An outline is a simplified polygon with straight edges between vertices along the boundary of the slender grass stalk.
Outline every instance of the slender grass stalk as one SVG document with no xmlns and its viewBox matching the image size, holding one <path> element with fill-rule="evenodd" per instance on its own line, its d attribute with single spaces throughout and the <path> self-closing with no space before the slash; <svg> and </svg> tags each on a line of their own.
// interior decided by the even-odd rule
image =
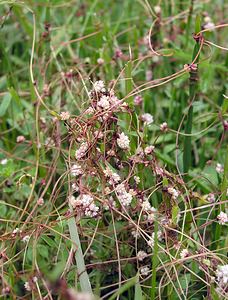
<svg viewBox="0 0 228 300">
<path fill-rule="evenodd" d="M 185 133 L 187 134 L 191 134 L 192 130 L 193 114 L 193 107 L 192 102 L 195 101 L 197 95 L 198 79 L 198 69 L 194 70 L 192 69 L 190 70 L 189 85 L 189 100 L 190 106 L 187 117 L 187 121 L 185 129 Z M 187 173 L 192 164 L 192 153 L 191 140 L 191 136 L 186 136 L 184 142 L 183 164 L 183 169 L 184 173 Z M 199 54 L 197 58 L 198 59 L 195 59 L 198 53 L 200 48 L 200 44 L 198 40 L 196 40 L 196 43 L 193 52 L 193 56 L 192 60 L 196 63 L 197 63 L 199 59 Z M 199 32 L 200 30 L 200 18 L 198 15 L 196 19 L 195 32 Z"/>
<path fill-rule="evenodd" d="M 92 290 L 91 285 L 88 274 L 86 270 L 83 254 L 82 250 L 79 236 L 77 228 L 74 217 L 73 217 L 68 220 L 68 224 L 71 238 L 74 243 L 73 247 L 76 250 L 75 255 L 76 262 L 78 274 L 81 290 L 83 292 L 91 293 L 92 295 Z"/>
<path fill-rule="evenodd" d="M 158 223 L 156 220 L 154 223 L 154 234 L 155 232 L 154 241 L 154 245 L 152 261 L 152 273 L 151 290 L 151 300 L 154 300 L 156 297 L 156 268 L 158 261 L 157 255 L 158 251 L 158 238 L 157 234 L 158 230 Z"/>
</svg>

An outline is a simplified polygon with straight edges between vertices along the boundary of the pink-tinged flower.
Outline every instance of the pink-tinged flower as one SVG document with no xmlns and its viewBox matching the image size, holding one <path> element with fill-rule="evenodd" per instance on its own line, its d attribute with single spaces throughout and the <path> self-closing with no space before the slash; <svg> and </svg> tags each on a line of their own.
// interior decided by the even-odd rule
<svg viewBox="0 0 228 300">
<path fill-rule="evenodd" d="M 140 95 L 138 95 L 134 97 L 134 104 L 137 106 L 141 105 L 143 100 L 142 96 Z"/>
<path fill-rule="evenodd" d="M 21 135 L 19 136 L 17 136 L 16 141 L 17 143 L 21 143 L 25 141 L 25 137 Z"/>
<path fill-rule="evenodd" d="M 153 121 L 153 116 L 151 115 L 152 114 L 146 113 L 142 115 L 141 118 L 145 125 L 149 125 L 152 124 L 154 120 Z"/>
<path fill-rule="evenodd" d="M 222 212 L 219 212 L 221 213 L 217 216 L 218 222 L 220 225 L 225 225 L 228 221 L 228 215 L 226 213 Z"/>
<path fill-rule="evenodd" d="M 223 164 L 217 163 L 216 168 L 217 173 L 223 173 L 224 171 L 224 167 L 221 165 Z"/>
<path fill-rule="evenodd" d="M 67 120 L 70 118 L 70 113 L 66 111 L 67 112 L 61 112 L 60 115 L 61 120 L 64 120 L 62 121 Z"/>
<path fill-rule="evenodd" d="M 144 153 L 147 155 L 151 154 L 151 152 L 152 154 L 155 148 L 153 145 L 149 145 L 151 146 L 147 146 L 144 150 Z"/>
<path fill-rule="evenodd" d="M 37 201 L 37 205 L 42 206 L 44 203 L 44 199 L 43 198 L 39 198 Z"/>
<path fill-rule="evenodd" d="M 185 258 L 189 256 L 189 251 L 187 249 L 183 249 L 180 253 L 180 255 L 181 259 Z"/>
<path fill-rule="evenodd" d="M 129 149 L 130 141 L 127 135 L 126 135 L 122 132 L 123 133 L 119 134 L 119 138 L 117 138 L 117 143 L 120 148 L 124 150 L 128 150 Z"/>
<path fill-rule="evenodd" d="M 138 250 L 137 257 L 139 261 L 143 261 L 147 256 L 147 253 L 144 251 L 140 250 L 139 252 Z"/>
<path fill-rule="evenodd" d="M 165 122 L 163 122 L 160 126 L 160 130 L 164 132 L 168 130 L 168 124 Z"/>
</svg>

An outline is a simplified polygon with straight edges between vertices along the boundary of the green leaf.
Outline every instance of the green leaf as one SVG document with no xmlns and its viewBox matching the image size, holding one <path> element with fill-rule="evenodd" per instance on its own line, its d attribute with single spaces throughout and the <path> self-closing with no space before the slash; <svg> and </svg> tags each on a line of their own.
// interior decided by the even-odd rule
<svg viewBox="0 0 228 300">
<path fill-rule="evenodd" d="M 173 205 L 172 212 L 172 222 L 175 224 L 179 223 L 178 222 L 178 215 L 180 210 L 178 206 L 179 205 L 175 205 L 174 207 Z"/>
<path fill-rule="evenodd" d="M 142 289 L 140 284 L 139 281 L 137 281 L 135 285 L 135 295 L 134 300 L 143 300 L 143 298 Z M 139 275 L 137 275 L 138 280 L 139 278 Z"/>
<path fill-rule="evenodd" d="M 1 104 L 0 105 L 0 117 L 3 117 L 5 114 L 8 108 L 11 101 L 12 96 L 11 95 L 10 93 L 6 93 Z"/>
</svg>

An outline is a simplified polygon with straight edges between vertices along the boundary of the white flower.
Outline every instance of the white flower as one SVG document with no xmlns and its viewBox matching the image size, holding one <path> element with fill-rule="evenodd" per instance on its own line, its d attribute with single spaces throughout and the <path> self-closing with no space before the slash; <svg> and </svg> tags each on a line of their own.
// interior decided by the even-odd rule
<svg viewBox="0 0 228 300">
<path fill-rule="evenodd" d="M 2 164 L 0 165 L 6 165 L 8 161 L 8 159 L 4 158 L 6 159 L 2 159 L 0 163 Z"/>
<path fill-rule="evenodd" d="M 73 191 L 77 191 L 75 192 L 79 191 L 79 187 L 78 187 L 77 183 L 72 183 L 72 187 Z"/>
<path fill-rule="evenodd" d="M 14 236 L 18 233 L 19 233 L 23 232 L 18 228 L 15 228 L 12 232 L 12 236 Z"/>
<path fill-rule="evenodd" d="M 204 29 L 206 29 L 210 30 L 210 31 L 214 29 L 215 25 L 213 22 L 209 22 L 204 25 Z"/>
<path fill-rule="evenodd" d="M 47 137 L 45 141 L 45 145 L 50 147 L 54 147 L 55 146 L 55 142 L 54 141 L 51 137 Z M 42 145 L 37 145 L 38 148 L 42 147 L 40 146 Z"/>
<path fill-rule="evenodd" d="M 72 195 L 68 197 L 69 204 L 74 208 L 77 206 L 77 202 L 76 198 Z"/>
<path fill-rule="evenodd" d="M 118 186 L 117 184 L 116 190 L 117 196 L 120 202 L 123 206 L 129 206 L 131 204 L 133 196 L 129 193 L 126 190 L 124 184 L 119 184 Z"/>
<path fill-rule="evenodd" d="M 98 106 L 106 110 L 110 107 L 109 97 L 103 95 L 97 103 Z"/>
<path fill-rule="evenodd" d="M 94 110 L 93 107 L 90 106 L 90 107 L 86 109 L 84 113 L 88 115 L 90 115 L 94 114 Z"/>
<path fill-rule="evenodd" d="M 189 255 L 189 251 L 187 249 L 183 249 L 180 253 L 180 255 L 181 259 L 185 258 Z"/>
<path fill-rule="evenodd" d="M 160 126 L 160 130 L 165 132 L 166 130 L 167 132 L 168 126 L 167 122 L 163 122 Z"/>
<path fill-rule="evenodd" d="M 135 230 L 132 230 L 131 233 L 134 238 L 136 238 L 140 237 L 140 232 Z"/>
<path fill-rule="evenodd" d="M 140 270 L 140 274 L 143 276 L 147 276 L 148 275 L 150 271 L 149 267 L 145 266 L 147 267 L 142 267 Z"/>
<path fill-rule="evenodd" d="M 215 194 L 211 193 L 207 195 L 207 201 L 211 202 L 211 203 L 215 202 Z"/>
<path fill-rule="evenodd" d="M 28 242 L 30 238 L 30 236 L 29 235 L 25 235 L 22 240 L 24 243 L 28 243 Z"/>
<path fill-rule="evenodd" d="M 44 203 L 44 199 L 43 198 L 39 198 L 37 201 L 37 205 L 42 206 Z"/>
<path fill-rule="evenodd" d="M 150 246 L 152 249 L 154 247 L 155 233 L 156 232 L 153 232 L 151 237 L 150 238 L 147 242 L 148 246 Z M 158 241 L 161 241 L 162 239 L 162 233 L 159 229 L 159 231 L 157 231 L 157 237 Z"/>
<path fill-rule="evenodd" d="M 93 85 L 94 90 L 97 92 L 104 92 L 105 90 L 105 86 L 103 81 L 99 80 L 100 81 L 96 81 Z"/>
<path fill-rule="evenodd" d="M 217 163 L 216 168 L 217 173 L 223 173 L 224 171 L 224 169 L 222 165 L 223 164 Z"/>
<path fill-rule="evenodd" d="M 98 64 L 100 65 L 104 64 L 104 59 L 100 58 L 98 58 L 97 61 Z"/>
<path fill-rule="evenodd" d="M 22 135 L 18 136 L 17 135 L 16 141 L 17 143 L 21 143 L 25 141 L 25 137 Z"/>
<path fill-rule="evenodd" d="M 115 184 L 119 182 L 120 182 L 121 179 L 119 175 L 111 170 L 110 168 L 106 168 L 104 171 L 105 176 L 109 178 L 110 178 L 109 183 L 110 184 Z"/>
<path fill-rule="evenodd" d="M 30 291 L 31 291 L 31 287 L 29 283 L 30 282 L 25 282 L 24 285 L 25 290 Z"/>
<path fill-rule="evenodd" d="M 228 281 L 228 263 L 227 265 L 219 266 L 218 267 L 216 271 L 217 281 L 218 279 L 219 284 L 223 285 L 227 285 Z"/>
<path fill-rule="evenodd" d="M 151 70 L 147 70 L 146 73 L 146 81 L 148 81 L 152 80 L 153 74 Z M 148 37 L 148 39 L 149 39 L 149 38 Z"/>
<path fill-rule="evenodd" d="M 144 200 L 146 201 L 143 201 L 142 205 L 142 209 L 145 211 L 150 211 L 151 210 L 151 206 L 148 200 Z"/>
<path fill-rule="evenodd" d="M 149 146 L 147 146 L 144 150 L 145 154 L 148 155 L 152 153 L 154 151 L 155 147 L 151 145 Z"/>
<path fill-rule="evenodd" d="M 221 213 L 217 216 L 218 222 L 220 225 L 225 225 L 228 221 L 228 215 L 226 213 L 222 212 L 219 212 Z"/>
<path fill-rule="evenodd" d="M 141 104 L 143 100 L 141 95 L 136 95 L 138 96 L 135 96 L 134 100 L 134 104 L 137 106 Z"/>
<path fill-rule="evenodd" d="M 70 118 L 70 114 L 67 110 L 66 112 L 61 112 L 60 115 L 61 120 L 68 120 Z"/>
<path fill-rule="evenodd" d="M 145 125 L 149 125 L 152 124 L 154 120 L 153 121 L 153 116 L 151 115 L 152 114 L 146 113 L 142 115 L 141 118 Z"/>
<path fill-rule="evenodd" d="M 168 191 L 168 193 L 172 195 L 172 197 L 174 200 L 178 198 L 179 194 L 179 190 L 178 192 L 175 188 L 172 187 L 169 187 L 167 191 Z"/>
<path fill-rule="evenodd" d="M 88 217 L 96 217 L 98 213 L 99 209 L 100 208 L 93 203 L 91 203 L 88 208 L 85 209 L 85 215 Z"/>
<path fill-rule="evenodd" d="M 38 280 L 38 279 L 35 275 L 32 279 L 35 284 Z"/>
<path fill-rule="evenodd" d="M 137 254 L 137 257 L 139 261 L 143 261 L 147 256 L 147 253 L 144 251 L 140 250 Z"/>
<path fill-rule="evenodd" d="M 161 12 L 161 8 L 158 4 L 157 6 L 154 6 L 154 10 L 156 14 L 160 14 Z"/>
<path fill-rule="evenodd" d="M 74 164 L 71 168 L 71 175 L 76 177 L 77 176 L 83 174 L 83 171 L 80 165 L 76 164 Z"/>
<path fill-rule="evenodd" d="M 138 184 L 140 183 L 140 177 L 138 176 L 134 176 L 135 183 Z"/>
<path fill-rule="evenodd" d="M 80 149 L 76 150 L 75 155 L 76 159 L 80 159 L 84 157 L 85 156 L 88 149 L 88 147 L 89 147 L 87 142 L 83 142 L 79 148 Z"/>
<path fill-rule="evenodd" d="M 209 16 L 205 16 L 204 18 L 204 22 L 207 23 L 211 22 L 211 18 Z"/>
<path fill-rule="evenodd" d="M 119 138 L 117 138 L 117 143 L 120 148 L 124 150 L 128 150 L 129 149 L 130 141 L 127 135 L 126 135 L 122 132 L 119 136 Z"/>
</svg>

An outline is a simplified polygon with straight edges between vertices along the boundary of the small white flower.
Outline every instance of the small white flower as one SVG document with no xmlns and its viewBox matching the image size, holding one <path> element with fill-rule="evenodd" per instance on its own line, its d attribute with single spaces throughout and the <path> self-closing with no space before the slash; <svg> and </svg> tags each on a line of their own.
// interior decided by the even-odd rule
<svg viewBox="0 0 228 300">
<path fill-rule="evenodd" d="M 146 113 L 142 115 L 141 118 L 145 125 L 149 125 L 152 124 L 154 120 L 153 121 L 153 116 L 151 115 L 152 114 Z"/>
<path fill-rule="evenodd" d="M 25 290 L 29 291 L 33 290 L 32 289 L 30 285 L 29 282 L 25 282 L 24 285 Z"/>
<path fill-rule="evenodd" d="M 88 115 L 90 115 L 94 114 L 94 110 L 93 107 L 90 106 L 90 107 L 86 109 L 84 113 Z"/>
<path fill-rule="evenodd" d="M 205 16 L 204 18 L 204 22 L 207 23 L 211 22 L 211 18 L 209 16 Z"/>
<path fill-rule="evenodd" d="M 160 130 L 164 132 L 167 131 L 168 127 L 168 124 L 165 122 L 163 122 L 160 126 Z"/>
<path fill-rule="evenodd" d="M 140 177 L 138 176 L 134 176 L 135 183 L 138 184 L 140 183 Z"/>
<path fill-rule="evenodd" d="M 60 115 L 61 120 L 68 120 L 70 118 L 70 114 L 67 110 L 66 112 L 61 112 Z"/>
<path fill-rule="evenodd" d="M 22 135 L 18 136 L 17 135 L 16 141 L 17 143 L 21 143 L 25 141 L 25 137 Z"/>
<path fill-rule="evenodd" d="M 77 206 L 77 202 L 76 198 L 72 195 L 73 196 L 69 196 L 68 199 L 70 205 L 74 208 Z"/>
<path fill-rule="evenodd" d="M 136 106 L 141 105 L 142 101 L 143 101 L 142 96 L 138 95 L 136 97 L 135 95 L 134 102 L 134 103 Z"/>
<path fill-rule="evenodd" d="M 98 64 L 100 65 L 104 64 L 104 59 L 100 58 L 98 58 L 97 61 Z"/>
<path fill-rule="evenodd" d="M 56 146 L 55 145 L 55 142 L 54 141 L 51 137 L 47 137 L 45 141 L 45 146 L 52 147 Z M 36 146 L 39 148 L 41 148 L 41 144 Z"/>
<path fill-rule="evenodd" d="M 14 236 L 18 233 L 21 233 L 21 230 L 19 228 L 15 228 L 12 232 L 12 236 Z"/>
<path fill-rule="evenodd" d="M 147 267 L 142 267 L 140 270 L 140 274 L 143 276 L 147 276 L 150 272 L 150 271 L 149 267 L 145 266 Z"/>
<path fill-rule="evenodd" d="M 116 190 L 117 196 L 120 202 L 123 206 L 129 206 L 131 204 L 133 197 L 131 194 L 126 191 L 124 184 L 119 184 L 118 186 L 117 184 Z"/>
<path fill-rule="evenodd" d="M 146 73 L 146 81 L 148 81 L 152 80 L 153 74 L 151 70 L 147 70 Z"/>
<path fill-rule="evenodd" d="M 22 240 L 24 243 L 28 243 L 30 238 L 30 236 L 29 235 L 25 235 Z"/>
<path fill-rule="evenodd" d="M 223 173 L 224 171 L 224 167 L 221 165 L 223 164 L 217 163 L 216 168 L 217 173 Z"/>
<path fill-rule="evenodd" d="M 134 238 L 136 238 L 140 237 L 140 232 L 136 230 L 132 230 L 131 233 Z"/>
<path fill-rule="evenodd" d="M 35 284 L 38 280 L 38 279 L 35 275 L 32 279 Z"/>
<path fill-rule="evenodd" d="M 154 6 L 154 10 L 156 14 L 160 14 L 161 12 L 161 8 L 158 4 L 157 6 Z"/>
<path fill-rule="evenodd" d="M 128 150 L 129 149 L 130 141 L 127 135 L 126 135 L 122 132 L 119 136 L 119 138 L 117 138 L 117 143 L 120 148 L 124 150 Z"/>
<path fill-rule="evenodd" d="M 77 192 L 78 190 L 79 192 L 79 188 L 77 184 L 78 183 L 72 183 L 72 190 Z"/>
<path fill-rule="evenodd" d="M 219 212 L 221 213 L 217 216 L 218 222 L 220 225 L 225 225 L 228 221 L 228 215 L 226 213 L 222 212 Z"/>
<path fill-rule="evenodd" d="M 152 153 L 154 151 L 155 147 L 151 145 L 149 146 L 147 146 L 144 150 L 145 154 L 148 155 Z"/>
<path fill-rule="evenodd" d="M 148 246 L 152 248 L 154 247 L 155 236 L 155 232 L 153 232 L 151 237 L 150 238 L 147 242 Z M 157 237 L 158 241 L 161 241 L 162 239 L 162 233 L 159 229 L 159 231 L 157 231 Z"/>
<path fill-rule="evenodd" d="M 189 251 L 187 249 L 183 249 L 180 253 L 180 255 L 181 259 L 185 258 L 189 256 Z"/>
<path fill-rule="evenodd" d="M 78 159 L 78 160 L 84 157 L 85 156 L 87 151 L 89 147 L 87 142 L 83 142 L 79 148 L 80 149 L 76 150 L 75 155 L 76 159 Z"/>
<path fill-rule="evenodd" d="M 42 206 L 44 203 L 44 199 L 43 198 L 39 198 L 37 201 L 37 205 Z"/>
<path fill-rule="evenodd" d="M 71 175 L 76 177 L 77 176 L 81 175 L 82 173 L 83 175 L 83 171 L 80 165 L 76 164 L 74 164 L 71 168 Z"/>
<path fill-rule="evenodd" d="M 211 202 L 211 203 L 215 202 L 215 194 L 211 193 L 207 195 L 207 201 Z"/>
<path fill-rule="evenodd" d="M 0 163 L 2 164 L 0 165 L 6 165 L 8 161 L 8 159 L 4 158 L 6 159 L 2 159 Z"/>
<path fill-rule="evenodd" d="M 143 261 L 147 256 L 147 253 L 144 251 L 140 250 L 137 254 L 137 257 L 139 261 Z"/>
<path fill-rule="evenodd" d="M 209 22 L 204 25 L 204 29 L 206 29 L 210 30 L 210 31 L 214 29 L 215 25 L 213 22 Z"/>
<path fill-rule="evenodd" d="M 173 187 L 169 187 L 167 191 L 168 191 L 169 194 L 171 194 L 173 199 L 177 199 L 179 195 L 179 191 L 178 191 L 174 188 Z"/>
<path fill-rule="evenodd" d="M 219 266 L 218 267 L 216 273 L 217 279 L 219 284 L 223 285 L 227 285 L 228 281 L 228 263 L 227 265 Z"/>
<path fill-rule="evenodd" d="M 97 92 L 101 92 L 105 91 L 105 86 L 103 81 L 99 80 L 100 81 L 96 81 L 93 85 L 94 90 Z"/>
<path fill-rule="evenodd" d="M 97 103 L 98 106 L 106 110 L 110 107 L 109 97 L 104 95 L 103 95 Z"/>
</svg>

